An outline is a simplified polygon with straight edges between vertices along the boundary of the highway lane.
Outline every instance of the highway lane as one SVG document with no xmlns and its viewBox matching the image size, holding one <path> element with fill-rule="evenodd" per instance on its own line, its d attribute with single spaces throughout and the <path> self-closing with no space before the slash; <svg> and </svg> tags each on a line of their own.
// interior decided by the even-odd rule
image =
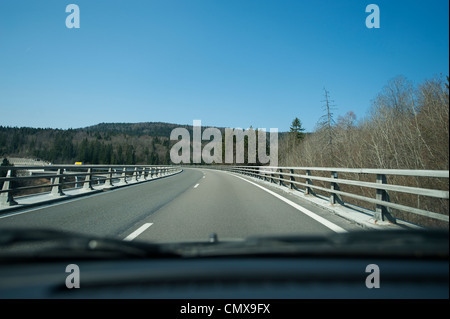
<svg viewBox="0 0 450 319">
<path fill-rule="evenodd" d="M 201 171 L 189 170 L 176 175 L 129 186 L 65 202 L 32 209 L 23 213 L 19 213 L 6 217 L 0 216 L 0 228 L 7 227 L 49 228 L 97 236 L 104 236 L 119 237 L 126 233 L 138 222 L 152 214 L 195 184 L 202 176 Z"/>
<path fill-rule="evenodd" d="M 206 240 L 211 233 L 216 233 L 219 238 L 244 238 L 250 236 L 288 234 L 323 234 L 332 233 L 333 231 L 261 189 L 226 172 L 204 169 L 205 176 L 196 185 L 179 196 L 143 221 L 141 221 L 152 225 L 139 236 L 140 240 L 161 242 L 191 240 Z"/>
<path fill-rule="evenodd" d="M 90 235 L 116 237 L 127 240 L 136 240 L 160 242 L 168 242 L 192 240 L 206 240 L 211 233 L 216 233 L 221 238 L 241 238 L 260 235 L 295 234 L 326 234 L 354 227 L 342 220 L 334 220 L 329 226 L 320 220 L 328 214 L 322 211 L 317 218 L 305 214 L 293 205 L 281 200 L 263 189 L 227 172 L 204 169 L 185 169 L 181 174 L 102 193 L 71 201 L 34 209 L 27 212 L 0 219 L 0 228 L 14 226 L 37 228 L 41 227 L 81 233 Z"/>
</svg>

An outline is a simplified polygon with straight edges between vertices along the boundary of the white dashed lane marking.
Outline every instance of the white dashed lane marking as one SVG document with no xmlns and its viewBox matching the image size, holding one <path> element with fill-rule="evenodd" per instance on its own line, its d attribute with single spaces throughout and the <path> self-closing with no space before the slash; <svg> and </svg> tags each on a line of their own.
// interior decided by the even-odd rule
<svg viewBox="0 0 450 319">
<path fill-rule="evenodd" d="M 146 223 L 144 224 L 132 233 L 125 238 L 124 241 L 131 241 L 141 234 L 143 232 L 149 227 L 154 224 L 152 223 Z"/>
</svg>

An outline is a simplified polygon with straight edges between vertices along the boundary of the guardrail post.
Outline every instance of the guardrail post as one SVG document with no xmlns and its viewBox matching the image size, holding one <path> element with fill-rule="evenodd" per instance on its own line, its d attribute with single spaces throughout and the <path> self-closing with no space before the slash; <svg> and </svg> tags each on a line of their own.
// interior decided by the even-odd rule
<svg viewBox="0 0 450 319">
<path fill-rule="evenodd" d="M 305 195 L 310 195 L 312 193 L 311 188 L 307 186 L 305 190 Z M 312 180 L 308 178 L 306 180 L 306 184 L 309 185 L 313 184 L 312 183 Z M 306 174 L 307 176 L 311 176 L 311 170 L 306 170 Z"/>
<path fill-rule="evenodd" d="M 331 192 L 330 197 L 330 204 L 335 205 L 338 199 L 338 195 L 332 192 Z M 337 183 L 331 182 L 330 189 L 331 187 L 331 191 L 339 190 L 339 186 Z M 337 172 L 332 172 L 331 174 L 331 178 L 333 179 L 337 179 L 338 177 L 338 176 Z"/>
<path fill-rule="evenodd" d="M 52 185 L 51 195 L 56 196 L 61 196 L 65 195 L 63 191 L 62 192 L 62 187 L 63 175 L 64 169 L 58 169 L 57 171 L 57 175 L 56 177 L 52 179 Z"/>
<path fill-rule="evenodd" d="M 113 186 L 112 178 L 113 180 L 112 174 L 113 176 L 113 174 L 111 166 L 108 170 L 108 177 L 105 182 L 105 186 Z"/>
<path fill-rule="evenodd" d="M 282 179 L 284 178 L 282 174 L 282 170 L 280 167 L 278 176 L 279 178 L 279 183 L 277 183 L 281 186 L 284 186 Z"/>
<path fill-rule="evenodd" d="M 126 167 L 124 167 L 123 170 L 120 180 L 121 180 L 121 183 L 125 183 L 125 184 L 129 183 L 127 181 L 126 171 Z"/>
<path fill-rule="evenodd" d="M 141 173 L 141 177 L 145 182 L 146 178 L 146 167 L 143 167 Z"/>
<path fill-rule="evenodd" d="M 3 184 L 2 190 L 7 192 L 2 192 L 0 195 L 0 206 L 13 206 L 18 204 L 14 199 L 12 193 L 12 188 L 11 181 L 7 180 L 9 181 L 4 181 Z M 12 176 L 12 170 L 8 170 L 6 177 L 9 178 Z"/>
<path fill-rule="evenodd" d="M 93 190 L 92 183 L 92 169 L 90 168 L 88 168 L 88 173 L 85 178 L 85 181 L 83 186 L 83 190 Z"/>
<path fill-rule="evenodd" d="M 154 167 L 150 167 L 149 170 L 149 175 L 152 180 L 154 177 Z"/>
<path fill-rule="evenodd" d="M 137 182 L 138 180 L 138 169 L 136 166 L 134 169 L 132 181 Z"/>
<path fill-rule="evenodd" d="M 291 182 L 290 185 L 290 189 L 294 189 L 296 188 L 294 184 L 295 180 L 295 177 L 291 175 L 290 178 Z M 290 173 L 293 174 L 294 174 L 294 169 L 290 169 Z"/>
<path fill-rule="evenodd" d="M 264 176 L 261 174 L 260 169 L 259 167 L 255 167 L 255 173 L 257 177 L 261 180 L 264 180 Z"/>
<path fill-rule="evenodd" d="M 374 219 L 380 221 L 385 221 L 387 220 L 393 223 L 396 223 L 396 220 L 391 214 L 388 207 L 385 206 L 380 204 L 376 204 L 376 208 L 374 216 Z M 387 191 L 383 189 L 376 189 L 376 198 L 377 200 L 389 202 L 391 200 Z M 377 178 L 376 182 L 380 184 L 386 184 L 387 180 L 386 175 L 382 174 L 377 174 Z"/>
</svg>

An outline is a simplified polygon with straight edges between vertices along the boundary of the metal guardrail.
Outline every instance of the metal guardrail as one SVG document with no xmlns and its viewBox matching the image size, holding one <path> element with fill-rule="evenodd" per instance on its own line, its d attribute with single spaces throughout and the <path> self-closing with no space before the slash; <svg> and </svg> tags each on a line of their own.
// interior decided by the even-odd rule
<svg viewBox="0 0 450 319">
<path fill-rule="evenodd" d="M 268 181 L 289 187 L 293 189 L 304 191 L 305 195 L 313 194 L 315 190 L 329 193 L 329 200 L 330 204 L 343 203 L 341 196 L 345 196 L 368 203 L 375 204 L 374 220 L 383 221 L 388 220 L 395 223 L 395 217 L 391 214 L 391 209 L 412 213 L 447 222 L 449 222 L 449 216 L 447 215 L 426 210 L 393 202 L 390 199 L 389 192 L 398 192 L 435 198 L 449 201 L 449 191 L 392 184 L 387 184 L 387 176 L 408 176 L 418 178 L 422 177 L 447 179 L 448 186 L 449 171 L 439 170 L 414 170 L 392 169 L 362 169 L 340 168 L 296 167 L 243 166 L 221 166 L 220 169 L 251 176 Z M 376 190 L 376 195 L 374 198 L 365 196 L 351 192 L 341 190 L 340 185 L 346 185 L 357 186 L 363 188 Z M 375 175 L 374 182 L 363 181 L 356 179 L 346 179 L 337 177 L 342 173 L 346 173 L 355 174 L 359 176 L 368 174 Z M 328 187 L 313 184 L 313 181 L 318 181 L 328 185 Z M 327 175 L 331 177 L 318 176 L 320 172 Z"/>
<path fill-rule="evenodd" d="M 52 195 L 57 196 L 64 196 L 64 189 L 71 185 L 74 188 L 81 188 L 87 191 L 94 190 L 95 183 L 113 187 L 115 183 L 123 185 L 131 181 L 135 182 L 142 181 L 173 174 L 179 171 L 181 167 L 175 166 L 145 165 L 46 165 L 42 166 L 0 166 L 0 174 L 6 171 L 5 177 L 0 177 L 0 185 L 3 185 L 0 191 L 0 207 L 16 206 L 17 202 L 14 199 L 14 194 L 20 192 L 36 189 L 49 188 Z M 25 182 L 39 179 L 47 179 L 48 183 L 24 186 L 15 186 L 21 182 Z M 19 176 L 25 172 L 29 173 L 29 176 Z"/>
<path fill-rule="evenodd" d="M 366 169 L 335 168 L 301 167 L 240 166 L 208 166 L 203 167 L 225 170 L 250 176 L 289 187 L 296 190 L 303 191 L 306 195 L 315 194 L 314 190 L 321 191 L 329 194 L 329 204 L 343 203 L 341 195 L 375 205 L 374 219 L 382 221 L 387 220 L 395 222 L 395 218 L 392 214 L 391 209 L 407 212 L 446 222 L 449 223 L 449 216 L 416 207 L 393 202 L 388 192 L 397 192 L 422 196 L 449 201 L 449 190 L 444 190 L 416 187 L 387 183 L 387 176 L 403 176 L 446 179 L 448 186 L 449 171 L 439 170 Z M 4 184 L 0 192 L 0 207 L 16 205 L 13 194 L 21 191 L 44 187 L 51 189 L 51 194 L 58 196 L 64 195 L 64 188 L 70 185 L 81 188 L 87 191 L 94 189 L 94 183 L 111 186 L 115 183 L 125 184 L 129 181 L 135 182 L 172 174 L 180 170 L 180 166 L 136 165 L 53 165 L 49 166 L 20 166 L 0 167 L 0 173 L 6 171 L 6 177 L 0 177 L 0 184 Z M 341 185 L 346 185 L 375 190 L 376 194 L 373 198 L 340 189 Z M 13 182 L 28 181 L 34 179 L 49 179 L 49 184 L 15 187 Z M 374 181 L 363 181 L 359 179 L 360 175 L 372 175 Z M 22 171 L 30 171 L 37 175 L 25 176 L 13 176 Z M 338 174 L 355 174 L 358 179 L 340 178 Z M 314 184 L 313 181 L 319 182 L 328 186 Z"/>
</svg>

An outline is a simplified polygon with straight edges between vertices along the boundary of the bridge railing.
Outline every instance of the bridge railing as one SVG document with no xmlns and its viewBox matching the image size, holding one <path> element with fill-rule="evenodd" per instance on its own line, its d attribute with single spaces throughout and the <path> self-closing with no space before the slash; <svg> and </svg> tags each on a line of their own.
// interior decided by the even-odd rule
<svg viewBox="0 0 450 319">
<path fill-rule="evenodd" d="M 173 174 L 180 171 L 180 167 L 175 166 L 153 165 L 49 165 L 37 166 L 0 166 L 0 186 L 2 185 L 0 192 L 0 207 L 14 206 L 18 202 L 13 198 L 17 195 L 42 193 L 47 192 L 55 196 L 63 196 L 65 190 L 72 188 L 77 188 L 86 191 L 94 190 L 97 184 L 110 187 L 148 180 Z"/>
<path fill-rule="evenodd" d="M 346 205 L 343 198 L 352 199 L 357 202 L 363 202 L 371 204 L 374 208 L 374 220 L 396 222 L 392 212 L 394 210 L 410 213 L 449 223 L 448 208 L 449 193 L 448 188 L 449 171 L 441 170 L 415 170 L 393 169 L 362 169 L 340 168 L 294 167 L 246 166 L 221 166 L 221 169 L 254 177 L 301 191 L 306 195 L 314 195 L 317 190 L 329 197 L 329 203 L 333 205 L 337 203 Z M 392 193 L 396 194 L 395 198 L 400 198 L 399 193 L 415 197 L 413 206 L 410 199 L 407 204 L 392 200 Z M 434 204 L 438 201 L 444 202 L 440 207 L 441 213 L 421 208 L 423 206 L 440 206 Z M 410 186 L 420 184 L 419 179 L 425 180 L 426 187 Z M 421 204 L 426 202 L 423 197 L 428 198 L 427 205 Z M 435 186 L 439 184 L 441 189 L 427 186 Z M 398 181 L 393 184 L 392 180 Z M 403 184 L 398 183 L 403 180 Z"/>
</svg>

